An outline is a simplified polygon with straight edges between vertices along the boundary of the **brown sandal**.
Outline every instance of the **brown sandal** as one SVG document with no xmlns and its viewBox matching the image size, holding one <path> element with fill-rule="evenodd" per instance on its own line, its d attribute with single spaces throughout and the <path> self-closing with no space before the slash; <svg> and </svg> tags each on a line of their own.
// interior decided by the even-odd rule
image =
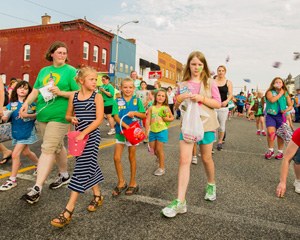
<svg viewBox="0 0 300 240">
<path fill-rule="evenodd" d="M 74 209 L 72 212 L 70 211 L 66 208 L 58 217 L 51 220 L 51 225 L 55 227 L 61 228 L 70 223 Z M 67 219 L 64 214 L 66 213 L 69 213 L 70 216 Z M 58 222 L 56 221 L 53 220 L 58 220 Z"/>
<path fill-rule="evenodd" d="M 128 187 L 125 193 L 125 195 L 131 195 L 136 194 L 139 190 L 139 186 L 138 185 L 134 187 L 130 186 Z"/>
<path fill-rule="evenodd" d="M 93 212 L 97 210 L 98 206 L 101 206 L 103 204 L 103 200 L 104 198 L 101 194 L 100 196 L 94 195 L 94 199 L 92 200 L 88 206 L 87 210 L 90 212 Z"/>
<path fill-rule="evenodd" d="M 120 187 L 116 186 L 113 191 L 112 194 L 113 197 L 119 196 L 121 193 L 127 189 L 127 183 L 125 183 L 123 187 Z"/>
</svg>

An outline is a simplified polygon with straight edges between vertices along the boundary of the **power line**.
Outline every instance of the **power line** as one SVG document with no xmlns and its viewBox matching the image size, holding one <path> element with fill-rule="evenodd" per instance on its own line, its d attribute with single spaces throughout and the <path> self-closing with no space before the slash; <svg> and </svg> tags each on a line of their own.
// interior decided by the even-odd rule
<svg viewBox="0 0 300 240">
<path fill-rule="evenodd" d="M 66 13 L 61 12 L 51 8 L 45 6 L 29 0 L 25 0 L 23 1 L 28 2 L 37 6 L 48 9 L 49 10 L 53 11 L 62 15 L 63 15 L 73 18 L 78 18 L 80 17 L 73 16 Z"/>
<path fill-rule="evenodd" d="M 26 19 L 22 18 L 12 15 L 6 13 L 0 12 L 0 14 L 13 18 L 28 22 L 36 24 L 40 24 L 37 22 L 36 22 Z"/>
</svg>

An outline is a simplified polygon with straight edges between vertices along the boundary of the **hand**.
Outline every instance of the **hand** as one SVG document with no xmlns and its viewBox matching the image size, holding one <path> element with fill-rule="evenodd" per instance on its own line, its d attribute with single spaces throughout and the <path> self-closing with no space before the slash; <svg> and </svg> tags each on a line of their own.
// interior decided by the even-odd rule
<svg viewBox="0 0 300 240">
<path fill-rule="evenodd" d="M 191 98 L 192 94 L 190 92 L 186 92 L 180 95 L 181 102 L 182 101 L 184 101 L 186 99 Z"/>
<path fill-rule="evenodd" d="M 202 102 L 201 99 L 203 100 L 203 97 L 201 95 L 197 94 L 192 94 L 191 93 L 190 98 L 193 102 Z"/>
<path fill-rule="evenodd" d="M 71 118 L 71 123 L 74 125 L 78 125 L 78 121 L 79 122 L 77 118 L 75 116 Z"/>
<path fill-rule="evenodd" d="M 19 113 L 19 117 L 22 119 L 27 117 L 28 105 L 29 104 L 25 101 L 20 109 Z"/>
<path fill-rule="evenodd" d="M 128 112 L 127 116 L 128 114 L 128 117 L 133 118 L 135 114 L 135 112 L 133 111 L 129 111 L 131 112 Z"/>
<path fill-rule="evenodd" d="M 77 141 L 83 140 L 85 137 L 85 136 L 82 132 L 74 139 Z"/>
<path fill-rule="evenodd" d="M 60 90 L 57 86 L 52 86 L 54 87 L 50 87 L 49 90 L 52 94 L 59 96 L 61 95 L 61 91 Z"/>
<path fill-rule="evenodd" d="M 3 122 L 7 122 L 8 121 L 8 117 L 6 116 L 2 116 L 2 118 L 1 118 Z"/>
<path fill-rule="evenodd" d="M 228 103 L 227 99 L 225 102 L 224 100 L 221 104 L 221 107 L 226 107 Z"/>
<path fill-rule="evenodd" d="M 284 89 L 281 88 L 279 92 L 279 93 L 281 96 L 284 95 L 285 92 Z"/>
<path fill-rule="evenodd" d="M 284 197 L 284 195 L 286 191 L 286 184 L 280 182 L 277 187 L 276 192 L 277 197 L 282 197 L 280 198 Z"/>
</svg>

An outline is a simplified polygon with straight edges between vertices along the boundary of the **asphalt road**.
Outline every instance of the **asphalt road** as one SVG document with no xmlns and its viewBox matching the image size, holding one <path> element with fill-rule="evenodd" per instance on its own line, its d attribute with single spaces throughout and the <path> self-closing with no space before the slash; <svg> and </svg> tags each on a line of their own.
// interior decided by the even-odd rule
<svg viewBox="0 0 300 240">
<path fill-rule="evenodd" d="M 86 208 L 92 197 L 91 190 L 80 197 L 70 224 L 63 229 L 56 229 L 50 225 L 50 220 L 58 215 L 64 208 L 69 196 L 70 191 L 65 187 L 55 190 L 48 189 L 48 185 L 55 177 L 58 169 L 54 168 L 44 187 L 40 201 L 34 205 L 30 205 L 19 199 L 34 183 L 32 163 L 24 158 L 22 166 L 23 172 L 19 174 L 18 186 L 7 192 L 0 192 L 0 239 L 111 239 L 264 239 L 300 239 L 300 195 L 294 192 L 293 184 L 294 176 L 291 165 L 288 181 L 286 197 L 282 199 L 275 197 L 275 191 L 278 181 L 281 161 L 275 160 L 265 160 L 263 155 L 266 149 L 266 137 L 255 135 L 255 124 L 244 119 L 235 118 L 227 122 L 227 138 L 222 151 L 215 150 L 213 157 L 216 165 L 217 197 L 216 202 L 208 202 L 204 200 L 204 191 L 206 179 L 203 167 L 200 159 L 198 165 L 192 165 L 190 182 L 187 196 L 188 212 L 173 219 L 164 218 L 160 214 L 160 210 L 176 197 L 179 148 L 178 147 L 179 121 L 175 120 L 169 131 L 169 143 L 165 144 L 166 162 L 166 172 L 165 176 L 157 177 L 152 174 L 155 169 L 155 158 L 148 153 L 146 145 L 142 144 L 137 148 L 137 177 L 140 188 L 139 194 L 132 196 L 123 195 L 117 198 L 111 198 L 111 192 L 117 182 L 113 159 L 114 140 L 112 136 L 107 136 L 108 128 L 104 123 L 101 127 L 102 139 L 98 160 L 106 180 L 101 185 L 104 196 L 104 204 L 94 213 L 87 212 Z M 11 161 L 5 165 L 0 167 L 0 183 L 4 182 L 11 167 Z M 123 156 L 124 171 L 129 182 L 129 164 L 126 150 Z M 73 170 L 74 160 L 71 156 L 69 162 L 70 170 Z M 39 154 L 39 143 L 33 146 L 34 151 Z"/>
</svg>

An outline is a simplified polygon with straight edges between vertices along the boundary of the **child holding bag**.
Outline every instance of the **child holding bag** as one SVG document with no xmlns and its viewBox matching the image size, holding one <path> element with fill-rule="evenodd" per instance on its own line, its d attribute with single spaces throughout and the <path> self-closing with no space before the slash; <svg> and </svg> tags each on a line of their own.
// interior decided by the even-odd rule
<svg viewBox="0 0 300 240">
<path fill-rule="evenodd" d="M 142 101 L 135 96 L 134 93 L 135 88 L 134 84 L 134 80 L 129 78 L 124 78 L 121 83 L 120 89 L 122 93 L 122 97 L 117 99 L 114 104 L 112 114 L 114 117 L 116 123 L 115 127 L 116 131 L 116 136 L 115 134 L 116 141 L 114 155 L 114 161 L 117 175 L 118 179 L 118 183 L 112 192 L 112 196 L 116 197 L 124 191 L 126 195 L 132 195 L 138 193 L 139 187 L 136 181 L 136 145 L 132 145 L 125 137 L 121 132 L 121 127 L 127 129 L 132 122 L 137 121 L 146 117 L 144 107 Z M 125 144 L 128 146 L 128 156 L 130 164 L 130 170 L 131 172 L 129 185 L 128 187 L 124 177 L 123 170 L 121 162 L 122 155 Z M 122 126 L 120 126 L 120 122 L 123 117 Z"/>
<path fill-rule="evenodd" d="M 6 191 L 11 189 L 17 186 L 17 176 L 18 170 L 20 166 L 20 155 L 22 154 L 37 164 L 38 159 L 35 153 L 30 150 L 29 145 L 36 143 L 38 139 L 36 134 L 35 125 L 36 114 L 35 111 L 35 105 L 34 103 L 29 106 L 27 113 L 24 119 L 19 118 L 19 111 L 23 103 L 32 90 L 32 89 L 28 82 L 24 81 L 20 81 L 15 87 L 12 91 L 10 103 L 5 107 L 13 112 L 10 117 L 12 126 L 12 144 L 14 147 L 12 154 L 12 172 L 10 177 L 4 184 L 0 186 L 0 191 Z M 2 120 L 7 122 L 9 118 L 3 115 Z"/>
<path fill-rule="evenodd" d="M 75 206 L 80 193 L 82 193 L 91 188 L 94 196 L 87 208 L 88 211 L 93 212 L 97 210 L 98 206 L 102 205 L 103 201 L 103 197 L 98 184 L 104 180 L 102 173 L 97 161 L 100 141 L 100 130 L 98 128 L 102 121 L 104 116 L 104 108 L 103 99 L 101 95 L 95 92 L 97 81 L 97 74 L 96 70 L 90 67 L 84 67 L 78 71 L 76 78 L 77 82 L 80 83 L 81 87 L 80 91 L 76 92 L 70 97 L 66 117 L 67 121 L 68 121 L 75 125 L 76 131 L 80 131 L 80 133 L 76 138 L 76 140 L 83 140 L 87 134 L 89 136 L 88 140 L 81 156 L 76 157 L 76 163 L 72 177 L 68 187 L 71 191 L 70 197 L 65 209 L 57 218 L 52 219 L 51 224 L 52 226 L 61 228 L 70 223 Z"/>
<path fill-rule="evenodd" d="M 165 168 L 164 164 L 165 158 L 163 147 L 164 143 L 168 142 L 168 126 L 170 122 L 174 120 L 174 117 L 168 105 L 167 91 L 160 89 L 155 93 L 154 104 L 149 108 L 147 113 L 146 128 L 146 135 L 147 137 L 150 127 L 149 140 L 149 146 L 153 151 L 157 158 L 159 163 L 159 167 L 152 173 L 156 176 L 161 176 L 165 174 Z"/>
<path fill-rule="evenodd" d="M 198 142 L 200 146 L 201 155 L 207 178 L 205 200 L 214 201 L 216 198 L 215 171 L 214 164 L 212 157 L 212 147 L 215 140 L 215 131 L 219 126 L 216 114 L 214 110 L 221 107 L 221 100 L 219 91 L 217 85 L 210 77 L 210 72 L 204 55 L 198 51 L 194 51 L 189 56 L 184 71 L 182 82 L 178 85 L 177 99 L 175 107 L 176 109 L 183 102 L 188 99 L 194 102 L 197 102 L 208 115 L 208 117 L 201 117 L 204 129 L 204 136 L 202 140 Z M 162 214 L 167 217 L 174 217 L 178 214 L 187 212 L 186 197 L 186 193 L 189 181 L 190 173 L 190 167 L 192 159 L 193 142 L 185 142 L 181 132 L 180 137 L 180 157 L 178 177 L 178 189 L 177 198 L 161 211 Z M 194 121 L 200 121 L 200 119 L 194 119 Z"/>
</svg>

